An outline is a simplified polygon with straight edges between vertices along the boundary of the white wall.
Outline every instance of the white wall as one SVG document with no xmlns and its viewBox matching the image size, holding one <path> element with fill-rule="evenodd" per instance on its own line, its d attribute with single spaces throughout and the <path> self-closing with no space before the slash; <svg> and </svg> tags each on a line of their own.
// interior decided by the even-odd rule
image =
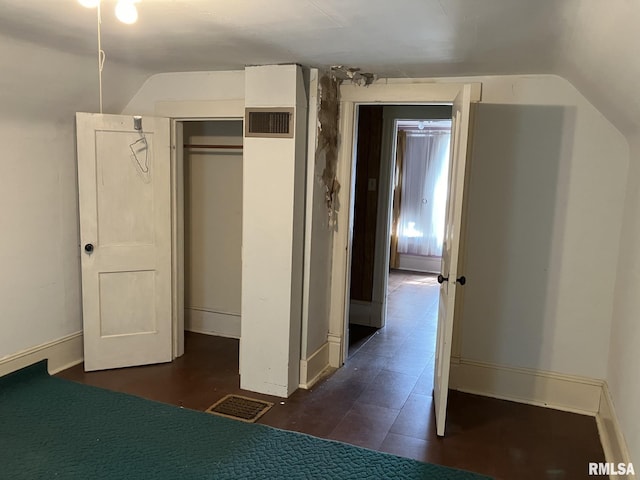
<svg viewBox="0 0 640 480">
<path fill-rule="evenodd" d="M 242 150 L 187 148 L 184 153 L 185 201 L 185 321 L 187 330 L 236 338 L 240 337 L 241 291 L 242 200 Z M 199 145 L 242 145 L 243 127 L 242 120 L 185 122 L 184 127 L 184 140 L 186 144 Z"/>
<path fill-rule="evenodd" d="M 303 317 L 301 347 L 301 359 L 307 359 L 326 343 L 329 326 L 329 303 L 333 231 L 329 223 L 329 214 L 326 201 L 326 190 L 322 177 L 326 164 L 326 147 L 318 151 L 318 118 L 319 102 L 323 100 L 323 93 L 319 83 L 319 72 L 312 69 L 310 87 L 307 166 L 306 219 L 305 244 L 305 288 L 303 304 Z"/>
<path fill-rule="evenodd" d="M 305 348 L 302 352 L 302 358 L 308 358 L 319 348 L 326 343 L 329 326 L 329 315 L 330 273 L 332 245 L 332 231 L 328 225 L 328 216 L 323 191 L 319 188 L 314 188 L 314 198 L 312 224 L 311 257 L 310 267 L 309 290 L 308 317 L 306 343 Z M 321 176 L 324 158 L 315 166 L 315 170 Z"/>
<path fill-rule="evenodd" d="M 619 422 L 629 450 L 630 457 L 633 461 L 640 462 L 640 421 L 638 410 L 640 403 L 640 363 L 637 358 L 640 347 L 640 324 L 638 320 L 640 316 L 640 246 L 640 136 L 631 136 L 630 141 L 630 167 L 628 176 L 620 253 L 617 268 L 618 272 L 615 295 L 615 304 L 610 345 L 609 364 L 606 378 Z"/>
<path fill-rule="evenodd" d="M 478 105 L 471 168 L 465 297 L 462 325 L 462 358 L 483 362 L 604 379 L 607 371 L 609 342 L 628 163 L 628 148 L 624 137 L 568 82 L 555 76 L 478 77 L 483 83 L 483 102 Z"/>
<path fill-rule="evenodd" d="M 0 121 L 0 140 L 8 151 L 0 165 L 0 220 L 2 231 L 0 238 L 0 322 L 3 332 L 0 338 L 0 358 L 81 330 L 77 198 L 73 124 L 70 120 L 62 124 L 34 119 L 13 119 L 4 117 Z"/>
<path fill-rule="evenodd" d="M 82 57 L 0 35 L 0 68 L 3 72 L 0 81 L 0 141 L 4 149 L 3 160 L 0 164 L 0 262 L 0 358 L 10 356 L 22 350 L 50 342 L 81 330 L 80 279 L 74 120 L 75 111 L 96 111 L 98 95 L 95 57 Z M 122 67 L 107 61 L 104 73 L 105 113 L 118 112 L 147 76 L 144 72 Z"/>
<path fill-rule="evenodd" d="M 183 72 L 158 74 L 151 76 L 131 99 L 122 112 L 126 114 L 152 115 L 156 114 L 156 103 L 161 102 L 165 103 L 176 102 L 195 102 L 235 100 L 244 100 L 244 71 L 214 71 L 212 72 Z"/>
</svg>

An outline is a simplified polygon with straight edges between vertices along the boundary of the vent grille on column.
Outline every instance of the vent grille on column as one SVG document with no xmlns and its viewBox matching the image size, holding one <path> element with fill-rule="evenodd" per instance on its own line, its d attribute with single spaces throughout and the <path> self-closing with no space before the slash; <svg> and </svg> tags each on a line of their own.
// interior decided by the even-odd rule
<svg viewBox="0 0 640 480">
<path fill-rule="evenodd" d="M 284 138 L 293 138 L 293 118 L 294 108 L 246 108 L 245 115 L 245 137 Z"/>
</svg>

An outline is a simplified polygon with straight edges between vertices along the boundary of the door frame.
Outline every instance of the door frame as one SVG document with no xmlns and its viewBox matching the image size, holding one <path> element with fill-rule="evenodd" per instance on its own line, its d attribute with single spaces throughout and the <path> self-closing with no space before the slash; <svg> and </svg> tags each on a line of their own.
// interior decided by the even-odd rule
<svg viewBox="0 0 640 480">
<path fill-rule="evenodd" d="M 184 166 L 182 122 L 189 121 L 222 121 L 226 120 L 243 121 L 245 104 L 244 98 L 235 100 L 199 101 L 161 101 L 155 103 L 155 116 L 166 117 L 170 118 L 171 132 L 171 193 L 172 283 L 172 355 L 174 359 L 184 354 Z"/>
<path fill-rule="evenodd" d="M 473 82 L 463 82 L 437 81 L 425 79 L 383 79 L 365 88 L 350 84 L 340 85 L 340 109 L 339 130 L 342 141 L 339 147 L 336 177 L 341 187 L 338 193 L 338 202 L 339 208 L 336 218 L 336 230 L 333 240 L 333 251 L 331 269 L 330 312 L 328 340 L 329 344 L 329 362 L 332 367 L 338 368 L 344 364 L 348 354 L 348 330 L 350 274 L 352 247 L 354 194 L 356 147 L 357 106 L 369 104 L 415 105 L 436 104 L 452 104 L 464 84 L 471 84 L 471 102 L 481 101 L 481 83 Z M 454 339 L 452 356 L 460 356 L 459 348 L 460 342 Z M 385 233 L 384 238 L 388 238 L 389 225 L 384 225 Z M 460 334 L 460 328 L 453 329 L 457 338 Z"/>
</svg>

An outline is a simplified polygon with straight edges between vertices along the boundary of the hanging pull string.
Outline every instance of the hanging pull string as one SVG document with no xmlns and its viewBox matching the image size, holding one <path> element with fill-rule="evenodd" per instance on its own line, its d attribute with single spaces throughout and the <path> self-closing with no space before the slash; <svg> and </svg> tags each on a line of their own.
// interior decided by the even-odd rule
<svg viewBox="0 0 640 480">
<path fill-rule="evenodd" d="M 100 113 L 103 114 L 103 102 L 102 81 L 102 73 L 106 56 L 105 52 L 103 50 L 99 50 L 98 56 L 99 64 L 99 91 Z"/>
<path fill-rule="evenodd" d="M 98 51 L 98 66 L 99 88 L 99 111 L 101 115 L 103 112 L 103 97 L 102 78 L 102 74 L 106 56 L 101 44 L 101 2 L 99 2 L 97 6 L 97 29 Z"/>
</svg>

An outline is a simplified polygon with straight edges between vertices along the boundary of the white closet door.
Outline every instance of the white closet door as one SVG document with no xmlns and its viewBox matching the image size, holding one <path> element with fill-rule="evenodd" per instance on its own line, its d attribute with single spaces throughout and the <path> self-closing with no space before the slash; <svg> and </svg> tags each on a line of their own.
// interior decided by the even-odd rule
<svg viewBox="0 0 640 480">
<path fill-rule="evenodd" d="M 172 361 L 171 236 L 170 141 L 169 119 L 143 117 L 140 130 L 134 129 L 134 118 L 129 116 L 77 113 L 76 118 L 80 224 L 85 370 L 97 370 Z"/>
</svg>

